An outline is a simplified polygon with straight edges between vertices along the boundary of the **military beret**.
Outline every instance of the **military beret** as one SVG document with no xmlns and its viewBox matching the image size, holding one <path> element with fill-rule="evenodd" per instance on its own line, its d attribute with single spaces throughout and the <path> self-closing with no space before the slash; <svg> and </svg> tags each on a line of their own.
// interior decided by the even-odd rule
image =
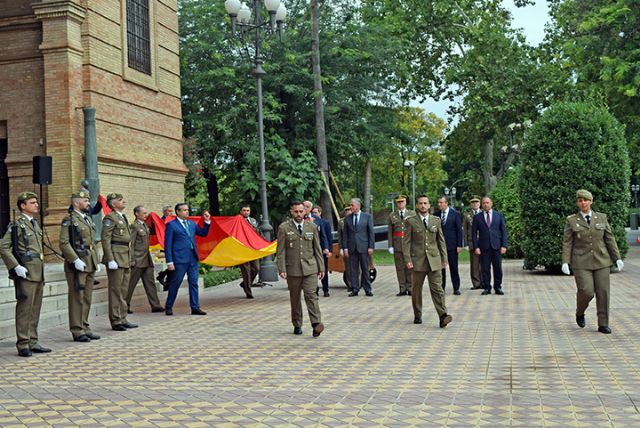
<svg viewBox="0 0 640 428">
<path fill-rule="evenodd" d="M 469 200 L 470 203 L 477 202 L 481 202 L 479 198 L 480 197 L 474 196 Z"/>
<path fill-rule="evenodd" d="M 581 189 L 576 192 L 576 199 L 579 198 L 581 198 L 587 200 L 593 200 L 593 198 L 592 193 L 585 189 Z"/>
<path fill-rule="evenodd" d="M 117 199 L 122 199 L 123 197 L 123 195 L 118 193 L 111 193 L 107 195 L 106 200 L 109 201 Z"/>
<path fill-rule="evenodd" d="M 90 196 L 88 191 L 84 190 L 80 190 L 72 194 L 71 198 L 89 198 Z"/>
<path fill-rule="evenodd" d="M 25 202 L 28 200 L 35 198 L 37 199 L 38 198 L 37 194 L 36 194 L 32 192 L 23 192 L 19 194 L 18 197 L 17 201 L 20 202 Z"/>
<path fill-rule="evenodd" d="M 395 203 L 396 202 L 406 201 L 406 196 L 402 194 L 398 195 L 395 199 Z"/>
</svg>

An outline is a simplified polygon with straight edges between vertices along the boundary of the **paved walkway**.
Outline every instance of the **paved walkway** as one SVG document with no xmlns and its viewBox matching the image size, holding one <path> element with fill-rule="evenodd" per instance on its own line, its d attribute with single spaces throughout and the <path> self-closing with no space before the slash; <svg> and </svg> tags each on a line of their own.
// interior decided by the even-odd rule
<svg viewBox="0 0 640 428">
<path fill-rule="evenodd" d="M 621 427 L 640 426 L 640 340 L 640 257 L 640 247 L 633 247 L 624 272 L 613 276 L 611 335 L 598 334 L 594 306 L 589 309 L 586 329 L 579 329 L 574 322 L 575 289 L 572 278 L 522 271 L 520 262 L 505 263 L 505 296 L 480 296 L 480 292 L 468 290 L 468 265 L 462 266 L 463 296 L 447 296 L 453 323 L 439 330 L 434 309 L 426 305 L 423 325 L 413 325 L 410 298 L 397 296 L 393 268 L 383 266 L 374 287 L 375 297 L 348 298 L 335 274 L 330 298 L 320 298 L 326 330 L 319 339 L 312 338 L 310 325 L 305 324 L 303 336 L 293 336 L 289 318 L 288 294 L 283 283 L 254 291 L 255 300 L 244 299 L 236 283 L 209 289 L 201 297 L 207 317 L 190 316 L 184 296 L 173 317 L 139 311 L 129 319 L 142 327 L 125 332 L 111 332 L 105 319 L 95 318 L 93 330 L 104 338 L 88 344 L 72 342 L 65 326 L 41 331 L 42 344 L 54 348 L 53 354 L 18 359 L 12 339 L 0 342 L 0 426 L 216 426 L 438 426 L 584 426 Z"/>
</svg>

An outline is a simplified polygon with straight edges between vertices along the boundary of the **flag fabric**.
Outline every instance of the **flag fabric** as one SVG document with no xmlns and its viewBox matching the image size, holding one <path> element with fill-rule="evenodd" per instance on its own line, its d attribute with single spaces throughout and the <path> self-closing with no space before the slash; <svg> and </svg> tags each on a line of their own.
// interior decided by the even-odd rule
<svg viewBox="0 0 640 428">
<path fill-rule="evenodd" d="M 213 266 L 226 267 L 234 266 L 265 257 L 276 252 L 277 241 L 270 242 L 261 237 L 247 222 L 241 214 L 234 216 L 211 216 L 211 223 L 208 235 L 204 237 L 196 236 L 196 240 L 200 262 Z M 164 220 L 152 211 L 148 216 L 146 221 L 151 230 L 149 248 L 163 250 L 166 224 L 174 220 L 175 216 L 168 217 Z M 204 218 L 200 216 L 190 216 L 189 219 L 194 221 L 201 228 L 204 224 Z"/>
</svg>

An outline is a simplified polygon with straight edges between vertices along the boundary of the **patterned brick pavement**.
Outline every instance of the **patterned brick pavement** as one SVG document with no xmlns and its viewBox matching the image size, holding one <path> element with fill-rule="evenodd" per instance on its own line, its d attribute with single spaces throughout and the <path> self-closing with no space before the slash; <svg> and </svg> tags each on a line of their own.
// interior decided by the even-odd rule
<svg viewBox="0 0 640 428">
<path fill-rule="evenodd" d="M 393 268 L 380 266 L 373 297 L 348 298 L 335 273 L 330 298 L 320 298 L 326 330 L 319 339 L 312 338 L 310 325 L 305 324 L 303 336 L 292 336 L 287 291 L 283 283 L 253 291 L 256 299 L 246 300 L 236 282 L 205 291 L 201 298 L 207 317 L 190 316 L 184 295 L 173 317 L 139 311 L 129 317 L 142 327 L 125 332 L 111 332 L 106 317 L 93 320 L 94 331 L 104 338 L 88 344 L 72 342 L 65 326 L 40 331 L 42 344 L 54 348 L 54 353 L 25 359 L 17 358 L 13 339 L 0 342 L 0 426 L 156 426 L 160 427 L 293 426 L 460 426 L 586 426 L 619 427 L 640 426 L 639 316 L 640 248 L 636 247 L 629 254 L 624 272 L 612 276 L 611 324 L 613 335 L 598 334 L 594 303 L 587 312 L 587 328 L 579 330 L 574 321 L 575 291 L 572 278 L 522 271 L 520 262 L 505 263 L 505 296 L 480 296 L 479 291 L 469 291 L 468 265 L 462 265 L 463 295 L 453 297 L 449 288 L 446 302 L 455 320 L 445 329 L 438 329 L 435 310 L 425 304 L 424 325 L 414 325 L 409 297 L 397 297 Z"/>
</svg>

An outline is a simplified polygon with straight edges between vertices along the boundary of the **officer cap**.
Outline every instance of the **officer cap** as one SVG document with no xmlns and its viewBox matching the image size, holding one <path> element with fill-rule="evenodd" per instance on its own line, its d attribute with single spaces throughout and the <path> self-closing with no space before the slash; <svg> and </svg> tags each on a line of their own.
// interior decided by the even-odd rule
<svg viewBox="0 0 640 428">
<path fill-rule="evenodd" d="M 72 194 L 71 198 L 89 198 L 90 196 L 88 191 L 84 190 L 80 190 Z"/>
<path fill-rule="evenodd" d="M 581 189 L 576 192 L 576 199 L 579 198 L 581 198 L 587 200 L 593 200 L 593 198 L 592 193 L 585 189 Z"/>
<path fill-rule="evenodd" d="M 400 194 L 395 198 L 395 202 L 399 202 L 406 201 L 406 196 L 402 194 Z"/>
<path fill-rule="evenodd" d="M 471 203 L 477 202 L 481 202 L 479 198 L 479 197 L 474 195 L 469 201 Z"/>
<path fill-rule="evenodd" d="M 37 194 L 36 194 L 32 192 L 23 192 L 18 195 L 18 197 L 17 202 L 20 203 L 26 202 L 28 200 L 35 198 L 37 199 L 38 198 Z"/>
<path fill-rule="evenodd" d="M 107 202 L 112 201 L 110 200 L 122 199 L 123 197 L 123 195 L 119 193 L 109 193 L 106 198 Z"/>
</svg>

